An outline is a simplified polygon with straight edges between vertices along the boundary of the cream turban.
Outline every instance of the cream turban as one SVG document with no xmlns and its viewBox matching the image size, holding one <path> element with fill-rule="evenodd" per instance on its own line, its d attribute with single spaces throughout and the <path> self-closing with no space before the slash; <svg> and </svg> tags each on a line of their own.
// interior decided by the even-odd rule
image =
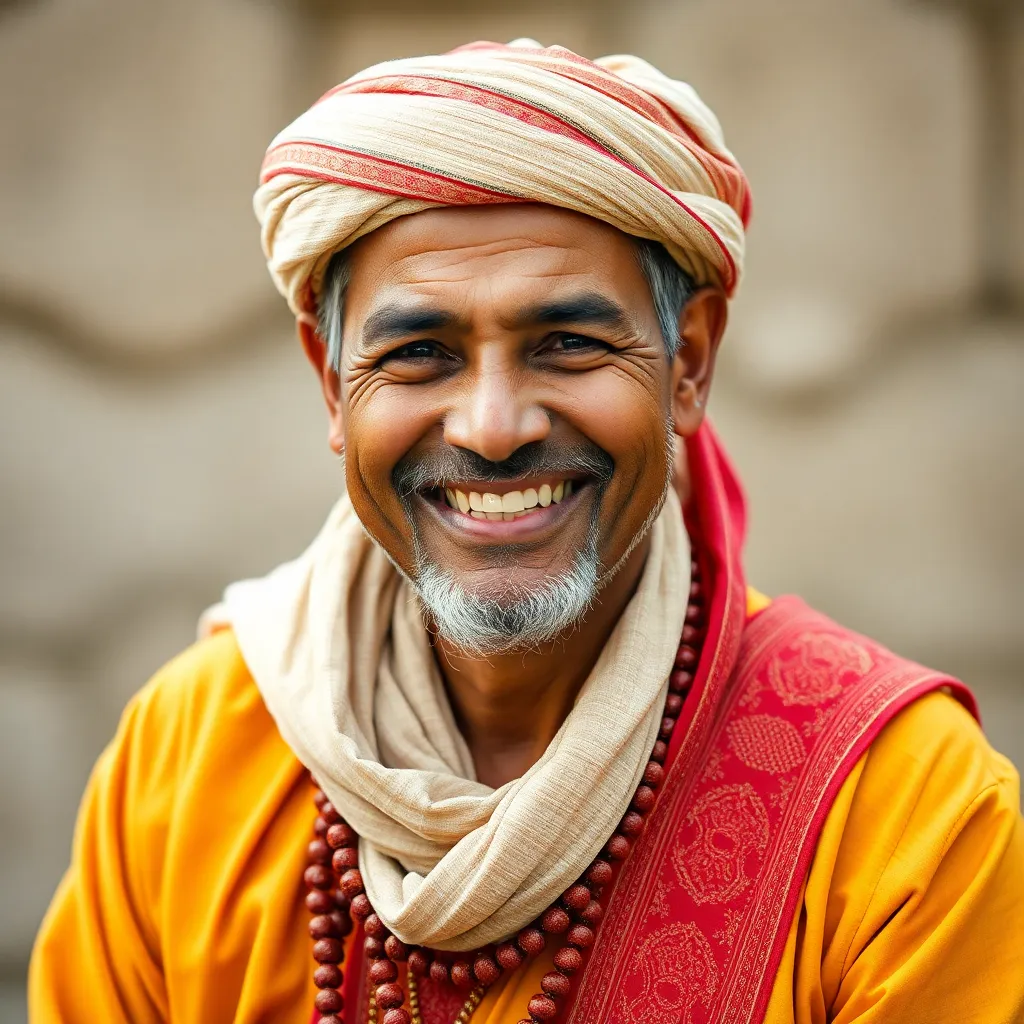
<svg viewBox="0 0 1024 1024">
<path fill-rule="evenodd" d="M 334 88 L 275 138 L 266 155 L 254 201 L 271 276 L 295 313 L 314 312 L 317 293 L 329 256 L 393 219 L 437 206 L 540 202 L 584 213 L 632 235 L 661 241 L 679 264 L 700 282 L 716 281 L 731 295 L 741 274 L 750 198 L 745 175 L 725 145 L 718 120 L 689 85 L 668 78 L 643 60 L 623 54 L 591 62 L 566 49 L 519 41 L 512 44 L 475 43 L 443 55 L 398 60 L 373 66 Z"/>
</svg>

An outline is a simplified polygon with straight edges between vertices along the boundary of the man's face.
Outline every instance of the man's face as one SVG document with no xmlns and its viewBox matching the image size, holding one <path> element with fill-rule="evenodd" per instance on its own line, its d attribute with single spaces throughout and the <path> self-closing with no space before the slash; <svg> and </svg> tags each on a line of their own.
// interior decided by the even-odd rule
<svg viewBox="0 0 1024 1024">
<path fill-rule="evenodd" d="M 436 619 L 445 617 L 431 603 L 449 594 L 501 616 L 511 608 L 526 612 L 503 623 L 506 629 L 523 629 L 537 614 L 578 618 L 610 570 L 618 566 L 662 504 L 671 457 L 667 428 L 672 367 L 632 240 L 609 226 L 576 214 L 547 207 L 519 205 L 430 211 L 396 220 L 357 243 L 351 251 L 351 277 L 346 297 L 339 397 L 345 436 L 347 487 L 358 516 L 396 564 L 418 585 Z M 562 591 L 576 590 L 559 612 L 529 599 Z"/>
</svg>

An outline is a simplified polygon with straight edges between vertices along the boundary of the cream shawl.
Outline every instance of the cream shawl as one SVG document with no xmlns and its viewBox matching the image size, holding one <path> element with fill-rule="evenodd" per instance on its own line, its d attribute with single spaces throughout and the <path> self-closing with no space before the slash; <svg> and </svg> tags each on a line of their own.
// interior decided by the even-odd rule
<svg viewBox="0 0 1024 1024">
<path fill-rule="evenodd" d="M 616 626 L 569 715 L 541 758 L 521 777 L 495 790 L 477 781 L 469 751 L 458 730 L 414 593 L 377 545 L 366 536 L 348 498 L 341 498 L 308 551 L 264 577 L 229 586 L 223 603 L 205 613 L 200 631 L 231 625 L 249 669 L 283 737 L 360 836 L 360 864 L 368 896 L 385 924 L 404 941 L 448 950 L 467 950 L 507 937 L 532 920 L 580 876 L 614 830 L 631 799 L 657 735 L 670 671 L 683 626 L 689 583 L 689 548 L 677 497 L 672 490 L 652 530 L 649 556 L 638 589 Z"/>
</svg>

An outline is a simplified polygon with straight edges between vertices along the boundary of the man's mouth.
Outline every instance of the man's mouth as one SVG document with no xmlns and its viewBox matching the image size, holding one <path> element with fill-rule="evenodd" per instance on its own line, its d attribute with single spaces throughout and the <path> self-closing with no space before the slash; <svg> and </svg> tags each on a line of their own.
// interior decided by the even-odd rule
<svg viewBox="0 0 1024 1024">
<path fill-rule="evenodd" d="M 570 478 L 548 479 L 516 482 L 517 486 L 498 484 L 446 483 L 427 488 L 422 492 L 425 496 L 467 516 L 477 519 L 508 522 L 536 515 L 552 505 L 557 505 L 567 499 L 586 482 Z"/>
</svg>

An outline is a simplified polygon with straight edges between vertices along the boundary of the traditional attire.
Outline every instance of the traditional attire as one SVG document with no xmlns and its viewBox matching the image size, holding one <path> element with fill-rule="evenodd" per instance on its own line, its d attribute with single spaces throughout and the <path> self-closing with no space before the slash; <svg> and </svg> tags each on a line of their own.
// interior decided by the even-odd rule
<svg viewBox="0 0 1024 1024">
<path fill-rule="evenodd" d="M 165 669 L 128 707 L 118 736 L 98 764 L 83 804 L 72 864 L 39 935 L 30 977 L 33 1021 L 310 1022 L 314 995 L 302 875 L 311 828 L 309 771 L 360 836 L 359 860 L 368 898 L 397 939 L 458 953 L 503 940 L 534 919 L 584 873 L 630 807 L 658 736 L 687 606 L 691 539 L 706 593 L 704 647 L 672 720 L 657 802 L 612 884 L 601 891 L 604 918 L 583 968 L 575 971 L 562 1018 L 577 1024 L 872 1021 L 1016 1021 L 1024 1011 L 1024 978 L 1017 949 L 1024 934 L 1024 841 L 1015 771 L 984 742 L 971 696 L 960 683 L 901 659 L 789 598 L 770 601 L 746 588 L 740 557 L 746 516 L 737 479 L 708 424 L 686 445 L 693 494 L 684 515 L 673 495 L 656 522 L 641 582 L 554 741 L 527 774 L 494 791 L 476 780 L 410 592 L 343 498 L 309 551 L 263 580 L 236 585 L 204 621 L 209 636 Z M 435 205 L 537 200 L 581 211 L 638 236 L 657 238 L 698 279 L 736 287 L 749 194 L 712 115 L 691 90 L 630 57 L 591 63 L 561 49 L 481 44 L 445 56 L 382 64 L 333 90 L 271 145 L 256 203 L 271 271 L 298 316 L 309 315 L 329 255 L 391 219 Z M 474 1011 L 473 1024 L 516 1024 L 556 963 L 552 944 L 492 984 Z M 344 959 L 344 1022 L 360 1024 L 370 1011 L 362 929 L 354 930 Z M 424 978 L 417 1007 L 424 1024 L 451 1024 L 465 994 Z"/>
</svg>

